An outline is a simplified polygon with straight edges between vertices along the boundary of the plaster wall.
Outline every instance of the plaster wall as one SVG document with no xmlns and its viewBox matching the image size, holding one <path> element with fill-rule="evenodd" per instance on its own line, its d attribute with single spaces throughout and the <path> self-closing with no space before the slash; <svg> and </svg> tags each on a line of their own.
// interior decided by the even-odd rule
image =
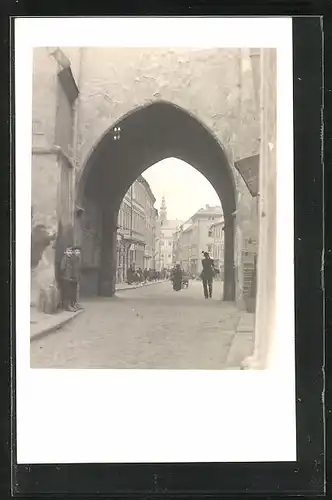
<svg viewBox="0 0 332 500">
<path fill-rule="evenodd" d="M 49 54 L 47 48 L 36 48 L 33 53 L 32 98 L 32 147 L 38 147 L 49 148 L 54 145 L 56 110 L 57 68 L 57 63 Z"/>
<path fill-rule="evenodd" d="M 258 274 L 255 329 L 255 342 L 253 355 L 243 361 L 243 366 L 249 368 L 263 369 L 269 367 L 273 361 L 272 355 L 275 341 L 276 276 L 276 151 L 276 51 L 272 49 L 263 49 L 261 55 L 261 119 L 262 135 L 260 155 L 260 184 L 259 213 L 259 239 L 258 262 Z"/>
<path fill-rule="evenodd" d="M 243 49 L 230 49 L 134 48 L 129 49 L 60 47 L 71 64 L 71 69 L 80 93 L 74 108 L 74 128 L 71 148 L 67 151 L 71 157 L 73 170 L 67 184 L 63 164 L 57 160 L 56 155 L 46 154 L 33 155 L 32 190 L 36 216 L 46 219 L 72 219 L 75 200 L 75 185 L 93 147 L 97 145 L 102 135 L 122 117 L 136 108 L 158 100 L 168 101 L 177 105 L 193 115 L 213 133 L 227 153 L 231 166 L 235 160 L 258 153 L 259 147 L 259 122 L 255 98 L 249 50 Z M 55 127 L 59 97 L 57 82 L 58 63 L 50 54 L 50 48 L 39 48 L 34 50 L 33 103 L 33 147 L 48 149 L 55 145 Z M 245 235 L 252 212 L 253 200 L 240 175 L 232 166 L 237 189 L 237 208 L 236 219 L 237 233 L 236 244 L 239 248 Z M 71 203 L 67 212 L 60 210 L 58 187 L 62 182 L 70 187 L 60 192 L 68 191 L 64 204 Z"/>
<path fill-rule="evenodd" d="M 81 166 L 83 166 L 90 151 L 104 133 L 124 115 L 136 108 L 158 100 L 164 100 L 176 104 L 191 113 L 214 133 L 232 160 L 255 154 L 258 150 L 259 127 L 252 76 L 248 53 L 239 49 L 211 49 L 207 50 L 171 48 L 125 48 L 121 50 L 112 48 L 83 48 L 81 63 L 78 136 L 77 151 Z"/>
<path fill-rule="evenodd" d="M 51 54 L 54 48 L 43 47 L 34 49 L 33 59 L 32 112 L 32 170 L 31 183 L 32 205 L 32 250 L 35 246 L 33 241 L 34 229 L 39 224 L 44 225 L 48 234 L 52 235 L 56 238 L 52 240 L 40 255 L 39 264 L 32 270 L 31 289 L 32 302 L 46 312 L 55 312 L 58 306 L 57 273 L 57 267 L 65 246 L 73 242 L 73 232 L 75 188 L 73 169 L 71 159 L 73 147 L 73 120 L 67 120 L 71 112 L 63 91 L 59 83 L 57 74 L 61 69 L 59 62 Z M 64 133 L 59 134 L 63 129 Z"/>
</svg>

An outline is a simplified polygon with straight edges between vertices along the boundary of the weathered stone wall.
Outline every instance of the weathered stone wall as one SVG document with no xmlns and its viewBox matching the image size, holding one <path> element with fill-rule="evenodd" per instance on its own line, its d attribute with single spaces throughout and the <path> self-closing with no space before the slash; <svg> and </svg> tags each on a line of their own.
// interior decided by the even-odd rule
<svg viewBox="0 0 332 500">
<path fill-rule="evenodd" d="M 59 297 L 57 282 L 57 265 L 60 261 L 65 245 L 72 243 L 72 232 L 67 229 L 73 226 L 74 214 L 75 185 L 73 171 L 72 157 L 74 130 L 73 131 L 74 120 L 70 122 L 69 117 L 75 114 L 75 110 L 71 111 L 57 76 L 62 67 L 52 54 L 54 48 L 38 48 L 34 50 L 33 99 L 32 119 L 33 123 L 32 150 L 32 212 L 31 251 L 35 253 L 32 257 L 33 263 L 38 257 L 39 261 L 32 271 L 31 288 L 32 302 L 45 312 L 54 313 L 58 307 Z M 35 249 L 40 247 L 34 239 L 38 233 L 34 229 L 39 225 L 43 226 L 48 234 L 52 236 L 52 240 L 38 256 Z"/>
<path fill-rule="evenodd" d="M 102 135 L 124 115 L 136 108 L 160 100 L 168 101 L 181 107 L 196 117 L 212 131 L 226 151 L 231 164 L 240 158 L 257 154 L 259 146 L 259 116 L 255 95 L 252 69 L 249 50 L 245 49 L 212 49 L 208 50 L 169 48 L 130 48 L 121 50 L 110 48 L 83 48 L 81 56 L 80 95 L 78 106 L 79 120 L 77 136 L 77 155 L 80 168 L 83 167 L 92 147 L 96 145 Z M 236 250 L 239 258 L 235 261 L 237 277 L 237 298 L 240 303 L 242 299 L 243 265 L 241 259 L 241 252 L 245 239 L 255 238 L 252 220 L 254 213 L 255 202 L 238 172 L 233 168 L 234 175 L 238 191 L 237 198 L 236 231 Z"/>
<path fill-rule="evenodd" d="M 98 294 L 98 281 L 100 260 L 101 240 L 101 213 L 90 199 L 84 199 L 84 213 L 77 219 L 75 224 L 76 226 L 75 231 L 76 243 L 82 247 L 82 281 L 80 286 L 82 293 L 86 296 L 92 296 Z"/>
<path fill-rule="evenodd" d="M 33 147 L 51 148 L 54 144 L 55 125 L 56 111 L 57 74 L 57 63 L 49 54 L 47 48 L 35 48 L 33 55 L 33 83 L 32 88 L 33 92 L 32 101 L 32 129 L 33 127 L 32 144 Z"/>
<path fill-rule="evenodd" d="M 81 56 L 81 50 L 83 50 L 79 47 L 64 47 L 60 46 L 59 48 L 69 60 L 70 62 L 70 67 L 73 74 L 74 78 L 78 85 L 79 85 L 80 76 Z"/>
<path fill-rule="evenodd" d="M 57 154 L 50 152 L 41 153 L 33 152 L 32 157 L 31 195 L 32 196 L 33 218 L 33 223 L 42 224 L 56 228 L 57 220 L 56 208 L 57 208 L 58 187 L 60 182 L 60 172 L 57 163 Z"/>
<path fill-rule="evenodd" d="M 69 60 L 80 94 L 74 106 L 72 133 L 60 134 L 62 148 L 68 156 L 67 161 L 63 156 L 51 151 L 59 136 L 55 134 L 57 120 L 59 132 L 61 125 L 59 121 L 69 114 L 63 106 L 64 97 L 57 81 L 57 73 L 61 67 L 51 54 L 54 48 L 39 48 L 34 50 L 33 111 L 33 153 L 32 192 L 33 206 L 36 220 L 52 230 L 59 231 L 58 223 L 73 225 L 75 198 L 75 185 L 89 154 L 101 137 L 115 122 L 134 109 L 159 100 L 169 101 L 188 111 L 209 128 L 225 149 L 231 164 L 238 159 L 258 153 L 259 143 L 259 123 L 255 98 L 249 50 L 233 49 L 133 48 L 126 49 L 61 47 L 64 54 Z M 241 177 L 233 166 L 238 192 L 236 217 L 237 233 L 236 248 L 240 249 L 244 238 L 252 231 L 249 224 L 253 211 L 253 200 Z M 238 268 L 239 282 L 241 281 L 241 261 L 235 264 Z M 70 240 L 69 235 L 61 239 L 63 243 Z M 241 285 L 236 296 L 241 297 Z"/>
<path fill-rule="evenodd" d="M 237 289 L 236 293 L 237 305 L 242 308 L 245 308 L 244 299 L 244 258 L 243 254 L 248 244 L 248 241 L 253 240 L 257 241 L 258 235 L 258 225 L 257 202 L 257 198 L 253 198 L 239 173 L 236 170 L 237 198 L 236 226 L 235 247 L 235 259 L 236 275 Z"/>
<path fill-rule="evenodd" d="M 136 108 L 158 100 L 164 100 L 176 104 L 194 115 L 213 132 L 233 160 L 254 154 L 258 152 L 259 124 L 254 99 L 254 91 L 249 57 L 249 53 L 243 53 L 238 49 L 213 49 L 209 50 L 166 48 L 128 48 L 120 50 L 115 48 L 83 48 L 80 79 L 80 88 L 78 142 L 78 155 L 82 166 L 92 148 L 109 128 L 124 115 Z"/>
</svg>

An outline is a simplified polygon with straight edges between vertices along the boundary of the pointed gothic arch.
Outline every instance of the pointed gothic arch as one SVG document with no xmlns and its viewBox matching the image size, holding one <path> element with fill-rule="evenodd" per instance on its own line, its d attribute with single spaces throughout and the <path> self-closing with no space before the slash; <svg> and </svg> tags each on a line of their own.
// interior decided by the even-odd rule
<svg viewBox="0 0 332 500">
<path fill-rule="evenodd" d="M 84 207 L 87 199 L 98 208 L 100 225 L 99 234 L 101 242 L 101 249 L 98 270 L 98 294 L 109 296 L 115 293 L 115 266 L 117 215 L 123 197 L 131 185 L 147 168 L 166 158 L 173 157 L 185 161 L 206 177 L 216 191 L 221 201 L 225 222 L 225 248 L 224 263 L 225 267 L 224 286 L 224 300 L 235 300 L 234 245 L 234 215 L 236 211 L 235 184 L 232 171 L 223 148 L 210 130 L 195 117 L 172 103 L 160 101 L 135 109 L 110 127 L 92 150 L 84 166 L 77 188 L 77 204 Z"/>
</svg>

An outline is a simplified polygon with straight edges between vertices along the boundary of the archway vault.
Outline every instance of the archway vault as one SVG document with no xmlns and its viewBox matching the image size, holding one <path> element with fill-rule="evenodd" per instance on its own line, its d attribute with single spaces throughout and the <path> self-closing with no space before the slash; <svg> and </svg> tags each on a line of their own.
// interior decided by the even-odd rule
<svg viewBox="0 0 332 500">
<path fill-rule="evenodd" d="M 115 290 L 115 278 L 114 259 L 116 235 L 116 220 L 121 200 L 132 183 L 149 167 L 163 159 L 170 157 L 178 158 L 188 163 L 206 177 L 217 192 L 221 201 L 225 220 L 225 250 L 224 263 L 225 271 L 224 300 L 235 300 L 234 255 L 234 213 L 236 209 L 235 184 L 232 171 L 224 151 L 216 138 L 198 119 L 179 107 L 169 102 L 159 101 L 136 109 L 111 126 L 101 138 L 88 157 L 77 186 L 77 205 L 84 206 L 84 199 L 94 200 L 102 215 L 102 238 L 99 280 L 99 293 L 103 295 L 112 295 Z"/>
</svg>

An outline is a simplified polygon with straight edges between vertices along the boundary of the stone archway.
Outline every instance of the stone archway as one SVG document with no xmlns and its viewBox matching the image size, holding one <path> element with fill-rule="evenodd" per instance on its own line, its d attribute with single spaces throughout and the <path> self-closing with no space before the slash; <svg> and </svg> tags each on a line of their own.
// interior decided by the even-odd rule
<svg viewBox="0 0 332 500">
<path fill-rule="evenodd" d="M 81 207 L 94 206 L 95 219 L 94 223 L 100 238 L 100 253 L 95 274 L 97 294 L 111 297 L 115 291 L 115 271 L 117 216 L 122 198 L 131 185 L 144 170 L 161 160 L 170 157 L 178 158 L 188 163 L 207 178 L 216 191 L 221 201 L 225 220 L 224 293 L 224 300 L 233 301 L 235 297 L 234 244 L 234 214 L 236 210 L 235 183 L 232 171 L 224 151 L 216 138 L 200 121 L 183 109 L 169 102 L 158 101 L 134 110 L 112 125 L 101 138 L 90 154 L 82 170 L 77 187 L 77 205 Z"/>
</svg>

